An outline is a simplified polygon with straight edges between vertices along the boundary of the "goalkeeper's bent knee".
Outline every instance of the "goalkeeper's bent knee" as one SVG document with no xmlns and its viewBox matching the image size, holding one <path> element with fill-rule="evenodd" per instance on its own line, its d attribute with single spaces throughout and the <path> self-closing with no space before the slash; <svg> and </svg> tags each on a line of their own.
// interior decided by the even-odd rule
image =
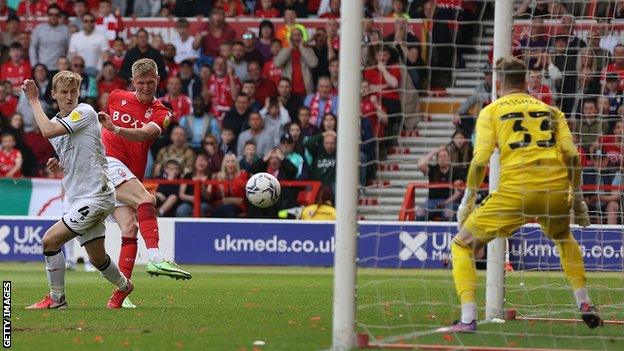
<svg viewBox="0 0 624 351">
<path fill-rule="evenodd" d="M 452 266 L 453 277 L 455 284 L 457 294 L 462 304 L 470 303 L 474 303 L 475 301 L 476 279 L 477 281 L 474 257 L 474 249 L 459 238 L 455 237 L 451 245 Z"/>
</svg>

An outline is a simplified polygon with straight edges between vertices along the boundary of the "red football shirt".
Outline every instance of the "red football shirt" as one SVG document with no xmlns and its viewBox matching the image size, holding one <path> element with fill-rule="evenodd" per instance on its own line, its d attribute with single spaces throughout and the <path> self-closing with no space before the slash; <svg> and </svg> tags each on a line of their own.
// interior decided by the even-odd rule
<svg viewBox="0 0 624 351">
<path fill-rule="evenodd" d="M 125 56 L 125 54 L 121 56 L 117 56 L 116 54 L 111 54 L 113 55 L 109 56 L 109 62 L 110 60 L 118 71 L 121 70 Z"/>
<path fill-rule="evenodd" d="M 168 94 L 163 97 L 159 100 L 163 102 L 167 102 L 171 105 L 173 112 L 173 121 L 178 123 L 181 117 L 189 114 L 193 112 L 192 103 L 191 99 L 187 96 L 183 94 L 179 95 L 177 98 L 173 98 Z"/>
<path fill-rule="evenodd" d="M 44 138 L 40 132 L 30 131 L 32 132 L 26 132 L 22 135 L 22 139 L 25 144 L 32 150 L 39 165 L 45 165 L 48 159 L 54 154 L 54 150 L 51 144 L 48 139 Z"/>
<path fill-rule="evenodd" d="M 552 105 L 553 103 L 553 98 L 550 90 L 548 86 L 546 85 L 542 85 L 538 91 L 528 91 L 529 94 L 539 100 L 545 103 L 545 104 Z"/>
<path fill-rule="evenodd" d="M 619 88 L 622 89 L 624 88 L 624 68 L 617 67 L 614 62 L 610 64 L 606 66 L 604 77 L 605 75 L 609 73 L 617 73 L 619 77 L 620 81 Z"/>
<path fill-rule="evenodd" d="M 624 153 L 624 147 L 621 141 L 618 140 L 619 136 L 613 135 L 604 135 L 599 137 L 599 144 L 602 150 L 606 154 L 618 154 L 620 155 Z"/>
<path fill-rule="evenodd" d="M 364 72 L 364 78 L 372 85 L 387 85 L 387 83 L 381 72 L 375 67 L 367 68 Z M 380 92 L 380 96 L 384 98 L 389 99 L 399 100 L 399 94 L 396 88 L 392 88 L 388 87 Z M 393 67 L 387 67 L 387 71 L 393 76 L 401 83 L 401 73 L 399 68 Z"/>
<path fill-rule="evenodd" d="M 292 93 L 300 95 L 305 95 L 306 93 L 305 84 L 303 76 L 302 68 L 301 63 L 301 52 L 297 49 L 293 49 L 291 52 L 292 74 Z"/>
<path fill-rule="evenodd" d="M 21 64 L 15 64 L 11 61 L 8 61 L 3 64 L 0 69 L 0 80 L 4 80 L 9 81 L 12 85 L 14 90 L 18 90 L 22 84 L 25 79 L 30 79 L 32 76 L 31 66 L 27 60 L 22 60 Z"/>
<path fill-rule="evenodd" d="M 113 81 L 108 82 L 103 80 L 97 83 L 98 91 L 99 94 L 105 93 L 109 93 L 109 94 L 113 91 L 117 89 L 123 89 L 127 86 L 124 80 L 118 77 L 117 77 L 112 80 Z"/>
<path fill-rule="evenodd" d="M 172 113 L 161 102 L 156 99 L 147 104 L 141 103 L 136 97 L 134 92 L 119 90 L 114 90 L 110 95 L 106 112 L 110 115 L 114 125 L 126 128 L 141 128 L 145 125 L 150 123 L 156 126 L 162 133 L 169 125 L 172 119 Z M 116 158 L 129 168 L 139 180 L 143 179 L 147 161 L 148 152 L 153 140 L 141 142 L 130 141 L 106 129 L 102 129 L 102 141 L 105 147 L 107 156 Z"/>
<path fill-rule="evenodd" d="M 362 97 L 360 106 L 361 108 L 361 115 L 369 120 L 373 129 L 374 136 L 377 138 L 381 138 L 385 136 L 385 124 L 383 124 L 378 120 L 377 111 L 375 105 L 371 102 L 370 95 Z"/>
<path fill-rule="evenodd" d="M 262 18 L 276 18 L 280 17 L 280 12 L 275 8 L 271 7 L 269 10 L 265 10 L 261 8 L 256 10 L 255 13 L 255 17 Z"/>
<path fill-rule="evenodd" d="M 273 59 L 269 60 L 269 61 L 265 62 L 263 67 L 262 74 L 265 78 L 267 78 L 271 80 L 276 84 L 274 85 L 278 85 L 279 81 L 282 76 L 282 69 L 278 67 L 276 67 L 273 61 Z"/>
<path fill-rule="evenodd" d="M 10 118 L 16 111 L 17 103 L 18 105 L 18 100 L 15 96 L 11 95 L 10 95 L 6 97 L 5 101 L 0 101 L 0 114 L 4 115 L 6 118 Z"/>
<path fill-rule="evenodd" d="M 266 78 L 262 77 L 259 82 L 255 83 L 256 87 L 256 91 L 255 98 L 256 101 L 264 102 L 267 97 L 275 97 L 278 95 L 276 85 L 273 81 Z"/>
<path fill-rule="evenodd" d="M 226 75 L 220 78 L 213 74 L 210 78 L 208 82 L 208 87 L 210 91 L 212 98 L 212 104 L 214 108 L 222 114 L 223 114 L 231 109 L 229 108 L 233 105 L 234 101 L 232 97 L 230 86 L 230 77 Z M 235 84 L 240 87 L 240 80 L 235 76 Z"/>
<path fill-rule="evenodd" d="M 0 148 L 0 176 L 5 177 L 10 170 L 16 165 L 16 160 L 22 158 L 21 152 L 15 148 L 9 152 L 6 152 L 4 149 Z M 12 177 L 21 177 L 22 175 L 21 170 L 18 170 Z"/>
<path fill-rule="evenodd" d="M 24 16 L 46 16 L 48 5 L 48 1 L 42 0 L 34 4 L 27 1 L 22 1 L 18 6 L 17 11 L 17 15 L 21 17 Z"/>
</svg>

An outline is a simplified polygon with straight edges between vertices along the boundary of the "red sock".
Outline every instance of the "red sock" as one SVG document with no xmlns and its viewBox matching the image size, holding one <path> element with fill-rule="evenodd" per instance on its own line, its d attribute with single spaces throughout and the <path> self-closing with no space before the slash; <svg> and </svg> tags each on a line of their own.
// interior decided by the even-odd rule
<svg viewBox="0 0 624 351">
<path fill-rule="evenodd" d="M 138 223 L 140 231 L 144 239 L 147 248 L 159 248 L 159 235 L 157 219 L 156 218 L 154 205 L 150 202 L 138 204 L 137 211 Z"/>
<path fill-rule="evenodd" d="M 122 237 L 121 243 L 121 247 L 118 264 L 120 270 L 123 275 L 127 278 L 131 278 L 132 272 L 134 267 L 137 250 L 137 237 Z"/>
</svg>

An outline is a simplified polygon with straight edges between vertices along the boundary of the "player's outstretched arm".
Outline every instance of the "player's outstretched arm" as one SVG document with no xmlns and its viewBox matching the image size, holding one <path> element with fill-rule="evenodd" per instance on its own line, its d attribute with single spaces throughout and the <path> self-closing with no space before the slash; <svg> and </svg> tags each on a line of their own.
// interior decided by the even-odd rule
<svg viewBox="0 0 624 351">
<path fill-rule="evenodd" d="M 45 138 L 50 139 L 61 135 L 68 134 L 69 130 L 59 123 L 51 122 L 45 113 L 39 99 L 39 92 L 34 80 L 26 79 L 22 85 L 22 89 L 30 104 L 37 124 L 42 134 Z"/>
<path fill-rule="evenodd" d="M 141 142 L 156 139 L 160 135 L 160 131 L 158 127 L 151 123 L 146 124 L 141 128 L 126 128 L 115 126 L 112 121 L 112 120 L 108 114 L 104 112 L 98 112 L 98 119 L 101 123 L 102 127 L 131 141 Z"/>
</svg>

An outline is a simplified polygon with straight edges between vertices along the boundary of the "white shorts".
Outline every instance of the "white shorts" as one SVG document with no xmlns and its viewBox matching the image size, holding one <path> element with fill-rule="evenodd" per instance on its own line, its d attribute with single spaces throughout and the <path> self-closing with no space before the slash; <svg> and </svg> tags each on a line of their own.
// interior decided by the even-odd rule
<svg viewBox="0 0 624 351">
<path fill-rule="evenodd" d="M 77 199 L 68 206 L 69 208 L 63 216 L 62 221 L 73 233 L 77 235 L 77 239 L 82 247 L 87 243 L 98 238 L 105 236 L 105 229 L 104 220 L 113 212 L 115 201 L 114 192 L 110 196 L 86 198 Z"/>
<path fill-rule="evenodd" d="M 112 157 L 106 157 L 108 164 L 108 175 L 115 188 L 116 188 L 125 182 L 137 177 L 131 172 L 127 166 L 117 159 Z M 128 205 L 118 200 L 115 200 L 115 207 L 121 207 Z"/>
</svg>

